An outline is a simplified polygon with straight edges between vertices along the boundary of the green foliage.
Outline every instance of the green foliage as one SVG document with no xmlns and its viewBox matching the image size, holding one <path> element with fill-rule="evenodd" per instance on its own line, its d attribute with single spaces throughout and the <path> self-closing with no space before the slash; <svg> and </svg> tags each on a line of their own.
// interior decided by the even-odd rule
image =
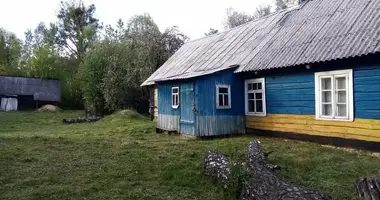
<svg viewBox="0 0 380 200">
<path fill-rule="evenodd" d="M 96 40 L 98 31 L 103 28 L 98 19 L 94 17 L 95 12 L 96 8 L 94 4 L 88 5 L 90 6 L 85 6 L 82 0 L 78 0 L 76 1 L 69 1 L 61 2 L 60 9 L 57 18 L 58 18 L 57 31 L 59 33 L 59 37 L 57 38 L 59 46 L 65 50 L 65 51 L 69 51 L 71 56 L 74 56 L 81 60 L 83 58 L 84 54 L 92 45 L 95 40 Z"/>
<path fill-rule="evenodd" d="M 19 63 L 21 56 L 22 43 L 20 39 L 17 38 L 15 34 L 7 31 L 3 29 L 0 29 L 0 74 L 11 75 L 21 75 L 22 71 L 21 73 L 19 66 Z"/>
<path fill-rule="evenodd" d="M 112 111 L 129 108 L 141 111 L 141 107 L 148 108 L 149 92 L 147 88 L 140 87 L 140 84 L 147 78 L 173 54 L 177 50 L 183 45 L 187 38 L 184 34 L 179 31 L 177 26 L 169 28 L 163 33 L 161 33 L 151 17 L 147 14 L 133 16 L 128 22 L 124 29 L 124 22 L 119 20 L 116 29 L 109 25 L 106 28 L 106 35 L 105 40 L 94 46 L 92 50 L 88 51 L 79 70 L 79 77 L 84 99 L 89 110 L 94 110 L 98 113 L 103 113 L 106 111 Z"/>
<path fill-rule="evenodd" d="M 176 199 L 207 200 L 236 199 L 234 195 L 238 195 L 237 189 L 232 188 L 230 193 L 226 194 L 204 175 L 203 160 L 205 152 L 212 150 L 224 152 L 233 161 L 238 162 L 246 161 L 248 143 L 253 140 L 261 140 L 265 152 L 274 151 L 269 157 L 269 163 L 277 164 L 282 168 L 277 173 L 298 185 L 313 188 L 330 195 L 337 200 L 359 199 L 355 189 L 355 182 L 361 177 L 379 173 L 380 159 L 367 152 L 350 152 L 334 149 L 311 143 L 289 140 L 248 136 L 209 140 L 199 140 L 154 133 L 155 123 L 146 118 L 138 119 L 115 114 L 112 118 L 92 123 L 66 125 L 61 122 L 63 118 L 81 116 L 84 112 L 63 111 L 54 113 L 46 112 L 28 112 L 0 113 L 0 198 L 5 199 L 138 199 L 178 200 Z M 237 174 L 244 175 L 243 171 Z M 239 180 L 237 175 L 234 180 Z"/>
<path fill-rule="evenodd" d="M 79 68 L 78 74 L 78 78 L 80 81 L 80 86 L 86 106 L 90 109 L 96 110 L 102 112 L 105 107 L 105 101 L 103 91 L 103 80 L 105 75 L 108 62 L 108 57 L 110 53 L 107 52 L 107 50 L 111 50 L 113 49 L 107 49 L 107 43 L 101 43 L 96 45 L 93 50 L 88 52 Z"/>
</svg>

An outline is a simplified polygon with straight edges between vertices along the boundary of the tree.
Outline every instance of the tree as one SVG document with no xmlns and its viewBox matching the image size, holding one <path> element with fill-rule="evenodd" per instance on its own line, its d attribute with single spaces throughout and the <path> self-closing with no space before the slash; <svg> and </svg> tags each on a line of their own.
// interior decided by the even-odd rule
<svg viewBox="0 0 380 200">
<path fill-rule="evenodd" d="M 254 13 L 255 18 L 258 18 L 266 16 L 270 14 L 271 14 L 271 6 L 269 5 L 261 5 L 257 7 L 256 10 L 255 15 Z"/>
<path fill-rule="evenodd" d="M 169 27 L 162 34 L 151 17 L 147 14 L 133 16 L 127 23 L 119 20 L 115 29 L 110 25 L 106 26 L 106 30 L 104 40 L 96 44 L 91 50 L 87 51 L 81 64 L 79 70 L 79 78 L 84 100 L 88 109 L 95 113 L 100 114 L 109 111 L 114 111 L 120 109 L 131 108 L 140 111 L 148 108 L 149 101 L 149 90 L 139 85 L 159 67 L 187 41 L 188 37 L 179 30 L 177 26 Z"/>
<path fill-rule="evenodd" d="M 161 36 L 161 42 L 160 47 L 161 45 L 161 50 L 160 55 L 161 55 L 159 64 L 157 68 L 159 67 L 171 56 L 186 42 L 190 39 L 187 35 L 180 31 L 178 26 L 173 26 L 168 28 L 167 28 Z"/>
<path fill-rule="evenodd" d="M 88 48 L 92 45 L 96 38 L 99 30 L 103 28 L 98 19 L 94 17 L 95 12 L 96 8 L 94 4 L 87 6 L 84 5 L 82 0 L 77 0 L 79 1 L 61 2 L 59 13 L 57 14 L 58 20 L 57 28 L 59 35 L 58 40 L 59 38 L 58 44 L 65 50 L 63 51 L 68 51 L 70 55 L 75 57 L 81 60 Z"/>
<path fill-rule="evenodd" d="M 230 7 L 231 8 L 228 8 L 226 12 L 227 16 L 224 22 L 225 27 L 226 29 L 230 29 L 241 25 L 249 22 L 255 19 L 263 17 L 268 15 L 271 14 L 271 6 L 269 5 L 261 5 L 257 7 L 255 13 L 252 15 L 242 12 L 237 11 Z M 210 29 L 211 32 L 214 29 Z"/>
<path fill-rule="evenodd" d="M 120 19 L 119 19 L 116 24 L 116 28 L 113 28 L 112 25 L 106 25 L 105 28 L 105 40 L 112 41 L 119 41 L 123 39 L 125 39 L 126 35 L 125 23 Z"/>
<path fill-rule="evenodd" d="M 276 8 L 275 10 L 277 11 L 282 10 L 287 8 L 287 5 L 286 4 L 288 0 L 274 0 L 274 1 Z"/>
<path fill-rule="evenodd" d="M 4 29 L 0 29 L 0 73 L 2 74 L 13 75 L 19 75 L 23 72 L 20 71 L 19 64 L 21 58 L 22 44 L 21 40 L 17 38 L 15 34 L 8 31 Z"/>
<path fill-rule="evenodd" d="M 204 36 L 207 36 L 215 34 L 219 32 L 217 29 L 210 28 L 208 32 L 204 34 L 206 35 Z"/>
<path fill-rule="evenodd" d="M 256 18 L 254 16 L 247 14 L 246 13 L 237 11 L 231 7 L 226 10 L 226 14 L 227 16 L 224 22 L 224 25 L 226 29 L 230 29 L 241 25 L 251 21 Z"/>
</svg>

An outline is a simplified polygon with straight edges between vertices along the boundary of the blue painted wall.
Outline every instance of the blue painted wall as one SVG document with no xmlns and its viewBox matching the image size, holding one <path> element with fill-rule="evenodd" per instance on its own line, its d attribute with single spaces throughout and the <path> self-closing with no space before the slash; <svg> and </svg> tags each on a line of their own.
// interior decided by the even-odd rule
<svg viewBox="0 0 380 200">
<path fill-rule="evenodd" d="M 183 98 L 179 97 L 181 99 L 178 110 L 171 107 L 171 88 L 179 86 L 181 91 L 181 86 L 185 83 L 193 82 L 195 95 L 194 102 L 197 110 L 195 118 L 195 131 L 193 131 L 196 136 L 203 136 L 220 135 L 244 133 L 245 132 L 244 101 L 244 79 L 233 73 L 234 69 L 229 69 L 209 75 L 202 76 L 191 80 L 173 81 L 168 81 L 157 84 L 158 92 L 158 127 L 174 130 L 182 132 L 185 134 L 189 132 L 189 127 L 184 127 L 187 125 L 179 121 L 183 117 L 181 112 L 188 110 L 192 111 L 192 104 L 182 102 Z M 216 109 L 216 84 L 230 85 L 231 89 L 231 109 Z"/>
<path fill-rule="evenodd" d="M 333 70 L 330 66 L 326 65 L 318 69 L 304 70 L 294 70 L 294 72 L 280 73 L 270 73 L 274 75 L 268 75 L 256 76 L 258 77 L 266 77 L 266 96 L 267 114 L 296 114 L 315 115 L 315 85 L 314 74 L 315 72 L 335 70 L 346 69 L 353 69 L 354 85 L 354 118 L 375 119 L 380 119 L 380 64 L 376 63 L 377 64 L 347 65 L 334 66 Z M 249 74 L 245 78 L 247 79 L 256 77 L 252 74 L 250 78 Z"/>
<path fill-rule="evenodd" d="M 359 66 L 355 68 L 353 73 L 354 79 L 354 100 L 355 118 L 380 119 L 380 64 L 376 65 Z"/>
<path fill-rule="evenodd" d="M 172 115 L 179 115 L 180 113 L 180 108 L 175 109 L 173 108 L 172 107 L 172 99 L 171 101 L 172 95 L 172 87 L 179 87 L 180 84 L 179 83 L 169 82 L 163 82 L 165 83 L 161 83 L 157 84 L 158 94 L 158 112 L 159 114 Z"/>
<path fill-rule="evenodd" d="M 196 79 L 195 84 L 195 88 L 198 116 L 203 116 L 226 115 L 244 115 L 245 111 L 244 106 L 244 80 L 238 77 L 238 75 L 233 73 L 234 69 L 229 69 L 231 70 L 226 70 L 209 75 L 200 77 Z M 231 109 L 216 109 L 216 85 L 218 84 L 230 85 L 231 89 Z"/>
<path fill-rule="evenodd" d="M 314 74 L 309 72 L 304 72 L 302 73 L 285 75 L 281 76 L 272 76 L 266 77 L 266 97 L 267 113 L 274 114 L 315 114 L 315 101 L 314 78 Z"/>
</svg>

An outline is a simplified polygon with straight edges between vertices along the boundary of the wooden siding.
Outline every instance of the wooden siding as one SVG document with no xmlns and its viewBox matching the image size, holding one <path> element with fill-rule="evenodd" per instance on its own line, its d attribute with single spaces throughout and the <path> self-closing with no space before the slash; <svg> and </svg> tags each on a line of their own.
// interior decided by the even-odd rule
<svg viewBox="0 0 380 200">
<path fill-rule="evenodd" d="M 195 81 L 195 87 L 197 110 L 198 110 L 197 115 L 200 116 L 231 115 L 238 116 L 236 115 L 244 116 L 244 80 L 238 77 L 238 75 L 233 73 L 233 70 L 225 70 L 211 75 L 200 77 Z M 231 108 L 227 109 L 216 109 L 216 84 L 225 85 L 230 85 L 231 89 Z"/>
<path fill-rule="evenodd" d="M 315 110 L 315 101 L 314 78 L 314 73 L 307 72 L 309 73 L 303 73 L 280 76 L 272 76 L 266 77 L 266 97 L 267 113 L 278 114 L 314 114 Z"/>
<path fill-rule="evenodd" d="M 306 69 L 284 73 L 273 73 L 262 76 L 266 78 L 266 96 L 267 112 L 268 116 L 262 117 L 246 116 L 246 127 L 249 128 L 273 131 L 297 133 L 352 139 L 380 142 L 380 63 L 377 61 L 370 61 L 365 64 L 358 64 L 336 65 L 327 64 L 318 68 Z M 353 69 L 354 116 L 354 122 L 347 121 L 315 120 L 315 96 L 314 73 L 317 72 L 343 69 Z"/>
<path fill-rule="evenodd" d="M 154 112 L 153 110 L 154 114 L 152 115 L 154 115 L 154 119 L 157 120 L 158 118 L 158 89 L 156 88 L 154 88 Z"/>
<path fill-rule="evenodd" d="M 245 132 L 245 117 L 243 116 L 238 116 L 228 115 L 224 116 L 222 115 L 218 115 L 216 116 L 200 116 L 196 118 L 196 124 L 198 132 L 198 136 L 216 136 L 223 135 L 240 134 L 244 134 Z"/>
<path fill-rule="evenodd" d="M 246 116 L 246 124 L 247 128 L 274 131 L 296 133 L 334 137 L 349 139 L 355 139 L 360 140 L 380 142 L 380 120 L 360 119 L 355 119 L 354 122 L 333 121 L 323 120 L 316 120 L 314 115 L 302 115 L 280 114 L 269 114 L 268 116 L 262 117 Z"/>
<path fill-rule="evenodd" d="M 355 68 L 353 73 L 354 77 L 354 101 L 355 117 L 357 118 L 376 119 L 380 119 L 380 64 L 376 65 L 359 67 Z"/>
<path fill-rule="evenodd" d="M 179 132 L 180 128 L 179 121 L 179 116 L 175 115 L 171 115 L 159 114 L 158 116 L 157 123 L 157 127 L 164 130 L 169 131 L 175 131 Z"/>
<path fill-rule="evenodd" d="M 213 136 L 235 134 L 243 134 L 245 131 L 244 104 L 244 80 L 238 77 L 238 75 L 233 73 L 233 69 L 223 71 L 210 75 L 197 78 L 195 82 L 196 102 L 197 109 L 196 128 L 198 136 Z M 216 85 L 229 85 L 231 93 L 231 108 L 223 109 L 216 109 Z"/>
</svg>

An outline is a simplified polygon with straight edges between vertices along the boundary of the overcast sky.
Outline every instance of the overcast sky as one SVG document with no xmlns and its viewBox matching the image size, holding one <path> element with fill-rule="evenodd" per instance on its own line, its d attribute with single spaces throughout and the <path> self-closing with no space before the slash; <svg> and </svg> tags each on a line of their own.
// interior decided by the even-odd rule
<svg viewBox="0 0 380 200">
<path fill-rule="evenodd" d="M 138 14 L 149 13 L 153 18 L 161 30 L 173 25 L 178 25 L 180 29 L 193 39 L 201 37 L 211 28 L 222 30 L 223 26 L 222 22 L 225 16 L 225 11 L 228 7 L 232 7 L 238 10 L 252 14 L 258 5 L 266 4 L 270 4 L 272 0 L 84 0 L 85 4 L 96 4 L 96 16 L 105 24 L 115 24 L 118 18 L 126 21 L 133 15 Z M 55 22 L 59 4 L 61 0 L 0 0 L 0 27 L 16 33 L 18 37 L 24 39 L 24 32 L 29 28 L 34 29 L 39 22 Z"/>
</svg>

